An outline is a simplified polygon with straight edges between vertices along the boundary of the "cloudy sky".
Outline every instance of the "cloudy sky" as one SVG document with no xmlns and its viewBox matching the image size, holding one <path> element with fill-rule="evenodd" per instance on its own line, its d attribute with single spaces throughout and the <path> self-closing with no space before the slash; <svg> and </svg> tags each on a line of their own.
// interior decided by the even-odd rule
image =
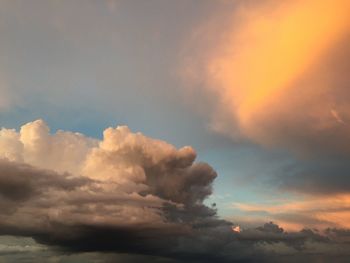
<svg viewBox="0 0 350 263">
<path fill-rule="evenodd" d="M 257 260 L 269 262 L 320 262 L 331 259 L 336 262 L 345 262 L 350 255 L 350 44 L 350 0 L 99 0 L 0 0 L 0 262 L 253 262 Z"/>
</svg>

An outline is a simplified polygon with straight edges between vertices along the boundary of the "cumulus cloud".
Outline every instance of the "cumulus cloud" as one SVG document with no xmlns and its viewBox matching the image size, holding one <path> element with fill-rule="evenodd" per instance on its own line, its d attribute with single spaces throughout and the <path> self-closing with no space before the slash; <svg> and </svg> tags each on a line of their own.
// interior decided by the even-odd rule
<svg viewBox="0 0 350 263">
<path fill-rule="evenodd" d="M 5 184 L 10 184 L 19 189 L 19 194 L 31 196 L 38 188 L 54 186 L 66 190 L 80 182 L 79 187 L 84 189 L 72 194 L 80 198 L 82 193 L 86 202 L 94 199 L 90 192 L 108 194 L 115 192 L 110 201 L 117 195 L 121 198 L 133 200 L 148 201 L 157 203 L 162 201 L 181 206 L 191 206 L 202 205 L 203 200 L 211 193 L 211 184 L 216 176 L 215 172 L 209 165 L 202 163 L 194 163 L 197 153 L 190 147 L 184 147 L 178 150 L 173 146 L 165 142 L 149 138 L 139 133 L 133 133 L 126 127 L 109 128 L 104 131 L 104 137 L 102 141 L 85 137 L 81 134 L 61 131 L 51 135 L 48 127 L 41 119 L 22 126 L 19 132 L 3 128 L 0 132 L 1 156 L 3 160 L 1 161 L 3 186 L 5 192 L 7 188 Z M 21 185 L 29 191 L 20 191 Z M 108 200 L 108 195 L 104 195 L 104 199 Z M 36 180 L 37 184 L 34 184 L 31 180 Z M 16 195 L 15 191 L 8 194 Z M 27 172 L 28 176 L 24 176 Z"/>
<path fill-rule="evenodd" d="M 217 225 L 219 221 L 215 217 L 215 211 L 203 204 L 204 199 L 211 194 L 212 182 L 216 176 L 215 171 L 206 163 L 195 163 L 196 153 L 191 147 L 176 148 L 166 142 L 149 138 L 139 133 L 132 133 L 126 126 L 105 129 L 103 140 L 90 139 L 80 134 L 61 131 L 51 134 L 47 125 L 41 119 L 22 126 L 19 132 L 3 128 L 0 132 L 1 155 L 0 168 L 0 201 L 2 208 L 0 234 L 18 234 L 33 236 L 42 242 L 55 244 L 83 250 L 98 249 L 104 250 L 134 248 L 135 252 L 148 249 L 146 242 L 132 244 L 138 238 L 148 239 L 152 244 L 152 237 L 176 236 L 190 231 L 188 224 L 210 221 Z M 124 240 L 110 242 L 109 234 L 116 239 L 123 235 L 130 243 Z M 86 238 L 90 241 L 79 243 Z"/>
</svg>

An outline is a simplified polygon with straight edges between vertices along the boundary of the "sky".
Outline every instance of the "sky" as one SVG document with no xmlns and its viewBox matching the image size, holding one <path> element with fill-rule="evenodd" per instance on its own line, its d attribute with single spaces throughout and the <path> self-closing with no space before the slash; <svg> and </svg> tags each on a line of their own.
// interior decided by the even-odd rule
<svg viewBox="0 0 350 263">
<path fill-rule="evenodd" d="M 349 104 L 350 70 L 350 1 L 346 0 L 146 0 L 51 0 L 0 0 L 0 244 L 0 262 L 257 262 L 328 262 L 345 262 L 350 255 L 350 108 Z"/>
</svg>

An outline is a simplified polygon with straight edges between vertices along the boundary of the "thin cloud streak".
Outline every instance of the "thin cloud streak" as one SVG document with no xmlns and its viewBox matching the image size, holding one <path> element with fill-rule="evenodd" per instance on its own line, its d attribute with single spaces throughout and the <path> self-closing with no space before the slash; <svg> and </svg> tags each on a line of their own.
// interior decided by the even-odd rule
<svg viewBox="0 0 350 263">
<path fill-rule="evenodd" d="M 339 195 L 315 196 L 306 196 L 300 200 L 286 200 L 278 202 L 274 204 L 254 203 L 234 203 L 232 207 L 244 213 L 246 218 L 260 218 L 260 220 L 270 220 L 275 222 L 284 228 L 290 230 L 300 230 L 306 227 L 311 228 L 324 229 L 328 227 L 345 228 L 350 228 L 350 194 L 337 194 Z"/>
</svg>

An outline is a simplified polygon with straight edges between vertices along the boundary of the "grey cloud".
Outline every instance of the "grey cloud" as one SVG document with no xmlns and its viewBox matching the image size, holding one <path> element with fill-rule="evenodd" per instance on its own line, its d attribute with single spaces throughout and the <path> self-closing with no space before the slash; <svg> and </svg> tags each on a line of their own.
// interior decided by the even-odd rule
<svg viewBox="0 0 350 263">
<path fill-rule="evenodd" d="M 160 197 L 185 204 L 190 204 L 201 203 L 212 191 L 212 186 L 211 184 L 216 177 L 217 176 L 215 172 L 208 164 L 202 163 L 194 164 L 189 167 L 182 167 L 177 164 L 169 164 L 165 163 L 165 165 L 159 165 L 146 169 L 147 182 L 151 187 L 151 192 L 153 192 Z"/>
<path fill-rule="evenodd" d="M 320 194 L 348 193 L 350 189 L 350 183 L 348 178 L 350 167 L 347 157 L 336 155 L 322 155 L 324 156 L 312 157 L 306 157 L 305 159 L 295 160 L 290 164 L 283 166 L 279 169 L 268 179 L 268 183 L 273 183 L 278 185 L 282 188 L 298 192 Z"/>
<path fill-rule="evenodd" d="M 38 169 L 26 164 L 9 162 L 3 159 L 0 159 L 0 195 L 4 198 L 6 198 L 12 201 L 25 201 L 36 195 L 41 195 L 43 190 L 48 191 L 54 188 L 64 190 L 68 192 L 78 187 L 88 184 L 91 180 L 87 178 L 70 178 L 69 174 L 58 174 L 52 171 Z"/>
</svg>

